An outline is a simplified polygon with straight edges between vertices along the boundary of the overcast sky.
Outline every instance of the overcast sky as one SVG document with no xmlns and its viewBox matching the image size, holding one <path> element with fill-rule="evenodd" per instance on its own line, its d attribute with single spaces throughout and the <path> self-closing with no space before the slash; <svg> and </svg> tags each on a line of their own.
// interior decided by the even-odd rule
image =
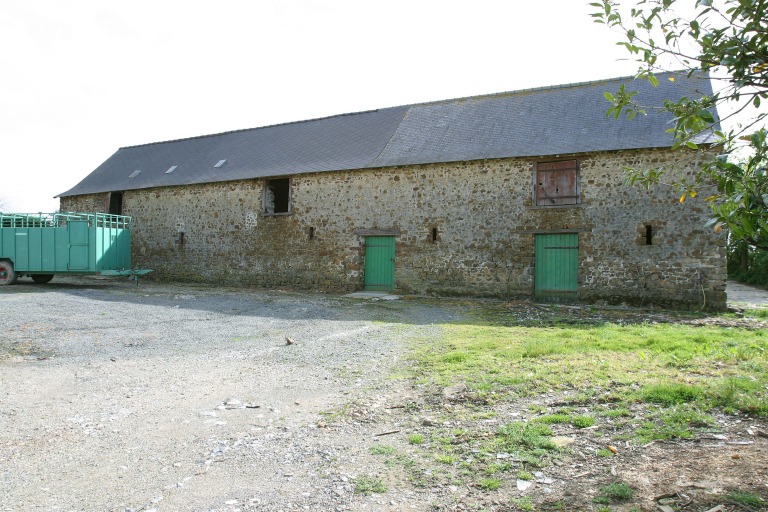
<svg viewBox="0 0 768 512">
<path fill-rule="evenodd" d="M 10 212 L 54 211 L 58 206 L 56 195 L 74 186 L 120 147 L 413 103 L 631 75 L 638 69 L 615 44 L 618 36 L 589 17 L 594 8 L 579 0 L 500 0 L 444 1 L 226 0 L 205 2 L 196 0 L 23 0 L 0 0 L 0 200 Z"/>
</svg>

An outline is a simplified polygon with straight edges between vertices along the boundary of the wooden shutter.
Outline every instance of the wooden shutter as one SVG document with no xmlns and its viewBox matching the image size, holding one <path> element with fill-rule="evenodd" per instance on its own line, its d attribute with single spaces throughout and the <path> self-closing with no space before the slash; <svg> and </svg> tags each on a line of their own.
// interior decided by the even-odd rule
<svg viewBox="0 0 768 512">
<path fill-rule="evenodd" d="M 576 159 L 552 162 L 542 162 L 537 164 L 536 183 L 536 204 L 540 206 L 567 205 L 578 204 L 578 168 Z"/>
</svg>

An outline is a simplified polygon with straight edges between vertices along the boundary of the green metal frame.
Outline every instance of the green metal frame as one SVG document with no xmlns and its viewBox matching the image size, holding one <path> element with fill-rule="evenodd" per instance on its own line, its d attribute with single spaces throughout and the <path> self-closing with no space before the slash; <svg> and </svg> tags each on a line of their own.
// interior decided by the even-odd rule
<svg viewBox="0 0 768 512">
<path fill-rule="evenodd" d="M 68 213 L 0 214 L 0 259 L 12 261 L 16 274 L 86 274 L 131 268 L 131 243 L 130 230 L 132 223 L 131 217 L 99 213 Z"/>
</svg>

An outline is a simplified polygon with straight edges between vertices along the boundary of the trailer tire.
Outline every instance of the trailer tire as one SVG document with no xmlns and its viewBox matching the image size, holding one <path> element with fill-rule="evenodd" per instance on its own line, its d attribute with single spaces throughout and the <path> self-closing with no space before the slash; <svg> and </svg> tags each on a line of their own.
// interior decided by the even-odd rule
<svg viewBox="0 0 768 512">
<path fill-rule="evenodd" d="M 35 283 L 40 284 L 44 284 L 49 282 L 53 279 L 54 275 L 52 274 L 31 274 L 31 276 L 30 276 Z"/>
<path fill-rule="evenodd" d="M 0 286 L 6 285 L 10 285 L 15 283 L 17 279 L 17 275 L 14 269 L 13 263 L 9 260 L 0 260 Z"/>
</svg>

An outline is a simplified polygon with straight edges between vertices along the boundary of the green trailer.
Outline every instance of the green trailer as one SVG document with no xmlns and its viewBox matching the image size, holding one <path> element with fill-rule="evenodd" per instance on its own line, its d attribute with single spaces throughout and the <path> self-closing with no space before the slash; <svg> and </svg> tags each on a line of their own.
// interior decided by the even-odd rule
<svg viewBox="0 0 768 512">
<path fill-rule="evenodd" d="M 37 283 L 47 283 L 56 275 L 82 275 L 91 274 L 114 275 L 130 275 L 136 278 L 151 271 L 131 269 L 130 239 L 131 217 L 97 213 L 71 213 L 0 214 L 0 285 L 14 284 L 19 277 L 28 275 Z"/>
</svg>

